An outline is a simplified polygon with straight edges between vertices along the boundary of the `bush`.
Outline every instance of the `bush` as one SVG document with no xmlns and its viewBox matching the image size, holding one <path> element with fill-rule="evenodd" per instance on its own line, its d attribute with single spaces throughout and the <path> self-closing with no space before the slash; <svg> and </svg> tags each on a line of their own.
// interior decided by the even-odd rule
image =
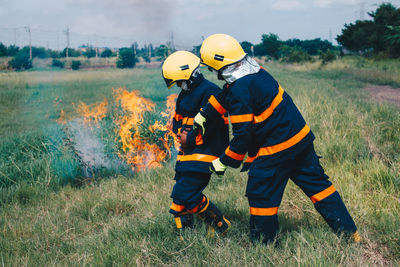
<svg viewBox="0 0 400 267">
<path fill-rule="evenodd" d="M 83 54 L 88 58 L 92 58 L 96 56 L 96 50 L 92 48 L 88 48 Z"/>
<path fill-rule="evenodd" d="M 322 64 L 327 64 L 329 62 L 334 61 L 337 57 L 335 53 L 335 52 L 330 49 L 329 48 L 326 52 L 322 52 L 320 55 L 320 59 L 322 60 Z"/>
<path fill-rule="evenodd" d="M 106 58 L 107 57 L 111 57 L 112 55 L 112 51 L 110 49 L 106 49 L 101 53 L 101 57 Z"/>
<path fill-rule="evenodd" d="M 71 64 L 72 71 L 73 70 L 79 70 L 81 65 L 81 62 L 78 60 L 73 60 Z"/>
<path fill-rule="evenodd" d="M 302 62 L 311 61 L 312 58 L 311 57 L 307 52 L 302 49 L 296 47 L 292 48 L 290 47 L 285 49 L 284 54 L 282 58 L 282 62 L 283 61 L 291 63 L 298 63 Z"/>
<path fill-rule="evenodd" d="M 134 51 L 132 48 L 122 48 L 120 49 L 119 50 L 119 58 L 117 61 L 117 67 L 120 68 L 132 68 L 135 66 L 136 62 Z"/>
<path fill-rule="evenodd" d="M 151 61 L 151 60 L 148 55 L 144 55 L 143 57 L 142 55 L 143 60 L 147 63 L 150 63 Z"/>
<path fill-rule="evenodd" d="M 26 70 L 32 68 L 32 62 L 30 59 L 29 53 L 27 53 L 24 51 L 19 51 L 15 56 L 9 63 L 9 64 L 13 69 L 17 70 L 21 70 L 25 69 Z"/>
<path fill-rule="evenodd" d="M 64 62 L 61 61 L 57 59 L 53 59 L 52 63 L 52 67 L 55 67 L 64 68 Z"/>
</svg>

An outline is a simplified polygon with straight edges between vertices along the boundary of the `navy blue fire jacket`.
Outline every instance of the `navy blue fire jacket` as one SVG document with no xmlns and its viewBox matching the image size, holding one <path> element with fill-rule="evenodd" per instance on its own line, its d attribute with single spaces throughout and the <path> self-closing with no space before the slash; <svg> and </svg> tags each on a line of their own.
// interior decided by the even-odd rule
<svg viewBox="0 0 400 267">
<path fill-rule="evenodd" d="M 180 133 L 186 129 L 190 130 L 187 137 L 187 148 L 181 148 L 178 154 L 176 162 L 175 170 L 179 172 L 191 172 L 210 173 L 209 168 L 211 162 L 219 157 L 229 143 L 228 119 L 223 114 L 219 114 L 211 123 L 206 123 L 207 130 L 204 136 L 197 132 L 193 131 L 193 125 L 194 117 L 207 102 L 210 97 L 221 92 L 218 86 L 207 80 L 200 74 L 190 86 L 190 91 L 181 91 L 176 102 L 176 108 L 173 123 L 173 132 L 176 134 Z"/>
<path fill-rule="evenodd" d="M 221 163 L 236 168 L 240 166 L 247 153 L 249 153 L 244 165 L 244 170 L 248 169 L 251 164 L 251 169 L 260 169 L 270 167 L 278 163 L 282 162 L 299 153 L 315 139 L 313 134 L 290 97 L 267 71 L 261 68 L 259 72 L 242 77 L 231 84 L 225 84 L 222 91 L 216 96 L 211 96 L 208 103 L 203 109 L 201 113 L 208 120 L 213 120 L 228 112 L 233 129 L 233 137 L 225 151 L 220 157 Z"/>
</svg>

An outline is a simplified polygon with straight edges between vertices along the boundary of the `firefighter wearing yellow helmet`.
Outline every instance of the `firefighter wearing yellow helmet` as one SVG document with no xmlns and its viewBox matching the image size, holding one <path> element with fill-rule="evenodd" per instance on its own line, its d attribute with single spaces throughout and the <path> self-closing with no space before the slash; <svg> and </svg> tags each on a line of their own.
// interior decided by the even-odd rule
<svg viewBox="0 0 400 267">
<path fill-rule="evenodd" d="M 278 221 L 277 212 L 289 177 L 310 198 L 317 210 L 335 232 L 340 232 L 351 235 L 356 242 L 361 241 L 356 226 L 337 191 L 330 181 L 320 164 L 313 145 L 315 137 L 291 98 L 283 89 L 276 80 L 253 59 L 245 53 L 239 43 L 231 36 L 224 34 L 214 34 L 205 39 L 200 50 L 201 62 L 218 72 L 218 77 L 226 82 L 220 94 L 210 97 L 209 102 L 195 117 L 195 128 L 200 128 L 205 135 L 209 131 L 206 125 L 211 125 L 215 119 L 228 112 L 233 131 L 233 137 L 226 149 L 218 158 L 212 162 L 211 171 L 222 176 L 228 166 L 238 168 L 247 155 L 242 171 L 248 171 L 249 177 L 246 190 L 250 208 L 250 236 L 252 241 L 257 241 L 263 235 L 263 242 L 267 243 L 275 239 L 278 228 Z"/>
<path fill-rule="evenodd" d="M 212 130 L 207 134 L 203 136 L 197 132 L 193 131 L 193 118 L 207 102 L 210 97 L 217 94 L 220 90 L 218 86 L 205 79 L 199 70 L 200 60 L 196 55 L 186 51 L 177 51 L 169 56 L 164 62 L 162 66 L 162 75 L 167 86 L 170 89 L 175 83 L 182 89 L 179 95 L 176 103 L 175 114 L 173 120 L 173 131 L 177 136 L 181 144 L 181 147 L 177 157 L 175 169 L 175 177 L 176 183 L 173 188 L 171 195 L 173 202 L 170 208 L 170 213 L 174 215 L 177 228 L 181 234 L 184 229 L 193 227 L 193 214 L 197 214 L 202 219 L 219 234 L 223 234 L 228 230 L 230 223 L 223 215 L 221 211 L 203 194 L 203 191 L 208 184 L 211 176 L 210 168 L 211 162 L 219 156 L 228 144 L 228 120 L 221 115 L 216 119 L 214 124 L 209 126 Z"/>
</svg>

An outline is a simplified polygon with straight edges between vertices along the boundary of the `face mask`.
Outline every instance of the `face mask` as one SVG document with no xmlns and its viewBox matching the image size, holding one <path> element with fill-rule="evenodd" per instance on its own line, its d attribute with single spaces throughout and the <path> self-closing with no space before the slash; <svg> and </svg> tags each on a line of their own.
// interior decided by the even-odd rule
<svg viewBox="0 0 400 267">
<path fill-rule="evenodd" d="M 181 81 L 179 86 L 178 84 L 178 86 L 184 91 L 188 91 L 189 89 L 189 87 L 187 81 Z"/>
</svg>

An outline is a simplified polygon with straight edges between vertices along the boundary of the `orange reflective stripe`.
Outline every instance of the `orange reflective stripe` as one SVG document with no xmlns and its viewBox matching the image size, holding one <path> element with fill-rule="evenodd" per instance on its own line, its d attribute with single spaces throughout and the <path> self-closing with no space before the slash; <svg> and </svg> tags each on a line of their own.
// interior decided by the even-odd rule
<svg viewBox="0 0 400 267">
<path fill-rule="evenodd" d="M 251 215 L 264 216 L 269 216 L 276 215 L 278 211 L 278 207 L 266 208 L 260 208 L 250 207 L 250 213 Z"/>
<path fill-rule="evenodd" d="M 203 138 L 201 134 L 199 133 L 196 137 L 196 141 L 195 139 L 196 145 L 202 145 L 203 143 Z"/>
<path fill-rule="evenodd" d="M 258 123 L 262 122 L 271 116 L 271 115 L 276 107 L 280 104 L 283 99 L 283 95 L 284 91 L 280 85 L 279 86 L 279 91 L 277 95 L 274 99 L 269 107 L 263 112 L 260 115 L 254 116 L 254 123 Z"/>
<path fill-rule="evenodd" d="M 182 205 L 180 205 L 173 203 L 172 204 L 170 208 L 171 209 L 175 211 L 180 212 L 184 210 L 186 208 Z"/>
<path fill-rule="evenodd" d="M 262 156 L 271 155 L 279 152 L 289 148 L 293 146 L 302 140 L 310 131 L 309 125 L 305 125 L 305 127 L 293 137 L 282 143 L 272 146 L 260 148 L 259 152 L 258 152 L 257 156 Z"/>
<path fill-rule="evenodd" d="M 236 153 L 231 150 L 230 149 L 229 145 L 225 151 L 225 154 L 230 157 L 236 160 L 242 161 L 244 159 L 245 155 L 246 154 L 240 154 Z"/>
<path fill-rule="evenodd" d="M 320 192 L 310 197 L 310 198 L 314 204 L 315 203 L 324 199 L 334 193 L 336 190 L 332 184 L 331 186 Z"/>
<path fill-rule="evenodd" d="M 197 161 L 208 162 L 210 163 L 214 160 L 218 158 L 218 157 L 210 155 L 200 154 L 194 154 L 190 155 L 178 155 L 177 157 L 177 161 Z"/>
<path fill-rule="evenodd" d="M 181 119 L 183 118 L 182 115 L 175 113 L 174 115 L 174 119 L 177 121 L 183 120 Z"/>
<path fill-rule="evenodd" d="M 256 156 L 252 157 L 247 157 L 245 161 L 245 163 L 251 163 L 258 157 Z"/>
<path fill-rule="evenodd" d="M 223 108 L 223 107 L 213 95 L 211 95 L 210 99 L 209 97 L 209 102 L 214 108 L 216 110 L 221 114 L 223 114 L 227 112 L 225 108 Z"/>
<path fill-rule="evenodd" d="M 205 207 L 205 208 L 202 209 L 199 213 L 203 212 L 208 206 L 209 205 L 209 201 L 204 195 L 202 201 L 199 205 L 198 205 L 192 209 L 188 211 L 191 213 L 195 213 L 199 211 L 199 207 L 206 201 L 207 201 L 207 203 Z"/>
<path fill-rule="evenodd" d="M 194 121 L 194 118 L 186 117 L 185 116 L 182 120 L 182 125 L 193 125 Z"/>
<path fill-rule="evenodd" d="M 252 163 L 257 157 L 271 155 L 291 147 L 301 141 L 310 131 L 310 129 L 308 125 L 304 125 L 306 126 L 298 133 L 294 136 L 288 140 L 282 143 L 273 146 L 265 147 L 260 148 L 256 156 L 246 158 L 245 163 Z"/>
<path fill-rule="evenodd" d="M 229 124 L 229 118 L 228 118 L 223 115 L 222 117 L 224 121 L 225 124 Z"/>
<path fill-rule="evenodd" d="M 253 121 L 254 115 L 255 114 L 245 114 L 241 115 L 229 115 L 231 123 L 238 123 L 249 122 Z"/>
</svg>

